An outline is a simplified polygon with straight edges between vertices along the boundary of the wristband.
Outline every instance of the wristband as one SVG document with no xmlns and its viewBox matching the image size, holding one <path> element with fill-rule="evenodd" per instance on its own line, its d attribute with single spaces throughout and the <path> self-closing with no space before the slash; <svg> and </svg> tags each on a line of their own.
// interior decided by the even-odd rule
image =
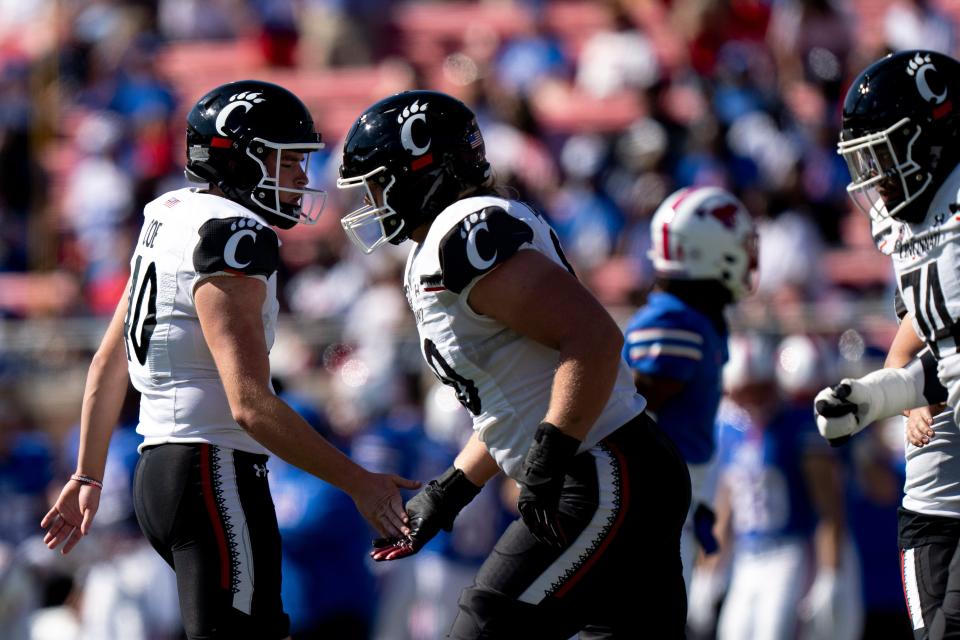
<svg viewBox="0 0 960 640">
<path fill-rule="evenodd" d="M 72 480 L 82 484 L 93 486 L 101 490 L 103 489 L 103 483 L 89 476 L 78 474 L 74 474 L 69 478 Z"/>
<path fill-rule="evenodd" d="M 529 450 L 525 460 L 525 468 L 535 468 L 548 471 L 548 475 L 553 475 L 554 471 L 565 469 L 567 464 L 576 454 L 582 442 L 574 437 L 567 434 L 549 422 L 543 421 L 538 426 L 534 436 L 534 443 Z"/>
</svg>

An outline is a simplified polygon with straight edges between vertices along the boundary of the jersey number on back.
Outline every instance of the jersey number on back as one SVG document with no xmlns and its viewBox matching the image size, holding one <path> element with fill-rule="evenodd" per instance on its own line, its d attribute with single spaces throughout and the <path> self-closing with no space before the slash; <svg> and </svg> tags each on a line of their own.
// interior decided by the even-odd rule
<svg viewBox="0 0 960 640">
<path fill-rule="evenodd" d="M 921 267 L 903 274 L 900 279 L 901 288 L 905 294 L 907 289 L 911 289 L 915 316 L 919 328 L 935 355 L 938 355 L 937 341 L 952 335 L 956 340 L 958 327 L 948 310 L 940 281 L 937 263 L 932 261 L 925 268 Z"/>
<path fill-rule="evenodd" d="M 465 378 L 455 372 L 452 367 L 448 364 L 433 342 L 429 339 L 424 339 L 424 352 L 426 361 L 437 377 L 443 384 L 453 387 L 460 403 L 474 415 L 479 415 L 481 411 L 481 403 L 477 387 L 473 381 Z"/>
<path fill-rule="evenodd" d="M 127 358 L 131 361 L 131 351 L 135 354 L 138 362 L 143 366 L 146 362 L 147 351 L 156 323 L 156 307 L 157 287 L 156 264 L 152 262 L 147 266 L 141 278 L 141 272 L 142 255 L 137 255 L 128 297 L 128 305 L 124 321 L 124 333 Z"/>
</svg>

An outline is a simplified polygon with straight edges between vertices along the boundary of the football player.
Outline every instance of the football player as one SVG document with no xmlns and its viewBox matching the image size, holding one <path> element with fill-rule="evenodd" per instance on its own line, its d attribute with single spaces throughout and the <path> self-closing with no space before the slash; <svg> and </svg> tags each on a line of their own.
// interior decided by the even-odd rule
<svg viewBox="0 0 960 640">
<path fill-rule="evenodd" d="M 898 516 L 904 589 L 915 638 L 944 638 L 960 634 L 960 494 L 960 453 L 957 428 L 960 392 L 960 270 L 960 183 L 958 133 L 960 122 L 960 62 L 932 51 L 907 51 L 887 56 L 866 67 L 854 81 L 845 98 L 839 153 L 846 159 L 852 178 L 847 191 L 860 209 L 869 215 L 877 248 L 892 259 L 896 275 L 898 316 L 903 319 L 884 368 L 857 379 L 846 379 L 818 394 L 815 406 L 820 433 L 836 445 L 873 422 L 908 410 L 905 496 Z M 944 400 L 951 408 L 938 414 Z"/>
<path fill-rule="evenodd" d="M 739 335 L 730 340 L 730 360 L 722 373 L 728 398 L 718 412 L 717 458 L 718 462 L 717 519 L 731 543 L 723 551 L 732 553 L 732 577 L 720 615 L 717 637 L 722 640 L 801 637 L 810 640 L 853 640 L 861 637 L 862 619 L 858 562 L 845 532 L 840 462 L 818 434 L 808 406 L 800 407 L 792 403 L 778 390 L 774 349 L 769 341 L 757 335 Z M 804 632 L 796 636 L 796 629 L 802 625 Z"/>
<path fill-rule="evenodd" d="M 187 177 L 208 186 L 169 191 L 144 207 L 144 223 L 132 257 L 130 281 L 89 369 L 81 415 L 81 434 L 77 469 L 42 522 L 48 547 L 67 553 L 88 533 L 97 510 L 108 444 L 130 379 L 141 394 L 139 433 L 143 438 L 134 484 L 135 513 L 146 538 L 176 571 L 183 622 L 188 638 L 285 638 L 290 624 L 280 598 L 280 543 L 277 521 L 267 481 L 267 456 L 270 452 L 348 492 L 363 515 L 386 536 L 409 531 L 398 487 L 415 488 L 418 483 L 365 471 L 333 447 L 272 392 L 268 354 L 274 340 L 277 316 L 278 229 L 317 222 L 325 193 L 306 187 L 308 156 L 323 147 L 310 115 L 302 101 L 283 87 L 260 81 L 241 81 L 218 86 L 200 99 L 187 115 Z"/>
<path fill-rule="evenodd" d="M 497 193 L 475 116 L 462 102 L 436 91 L 411 91 L 388 97 L 364 111 L 346 137 L 339 187 L 360 192 L 366 202 L 341 220 L 346 233 L 363 252 L 370 252 L 387 243 L 413 242 L 405 268 L 404 288 L 418 328 L 423 358 L 439 379 L 451 387 L 472 416 L 474 432 L 451 466 L 406 504 L 411 534 L 376 540 L 372 556 L 377 560 L 394 560 L 415 553 L 441 529 L 449 530 L 456 516 L 488 480 L 501 470 L 519 484 L 519 519 L 510 525 L 461 597 L 449 638 L 567 638 L 583 629 L 582 637 L 683 638 L 686 606 L 679 551 L 679 532 L 689 504 L 689 477 L 678 451 L 643 411 L 645 406 L 620 355 L 623 335 L 608 313 L 577 279 L 553 230 L 535 210 Z"/>
<path fill-rule="evenodd" d="M 727 324 L 723 313 L 727 306 L 746 296 L 753 289 L 757 266 L 756 230 L 751 216 L 737 198 L 719 187 L 683 188 L 667 197 L 651 219 L 652 248 L 650 254 L 656 273 L 656 284 L 646 303 L 627 324 L 623 354 L 632 369 L 637 390 L 648 399 L 648 408 L 678 447 L 689 468 L 693 492 L 692 506 L 684 526 L 681 545 L 685 583 L 689 586 L 698 544 L 707 554 L 717 550 L 712 534 L 713 514 L 712 509 L 715 418 L 721 397 L 721 370 L 727 359 Z"/>
</svg>

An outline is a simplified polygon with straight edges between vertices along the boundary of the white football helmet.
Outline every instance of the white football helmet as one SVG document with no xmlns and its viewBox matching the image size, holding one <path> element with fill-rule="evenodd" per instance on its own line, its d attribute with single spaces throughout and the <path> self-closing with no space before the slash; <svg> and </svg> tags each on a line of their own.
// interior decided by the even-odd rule
<svg viewBox="0 0 960 640">
<path fill-rule="evenodd" d="M 658 275 L 663 278 L 689 280 L 717 280 L 731 292 L 734 301 L 739 300 L 756 289 L 757 251 L 757 234 L 751 215 L 737 198 L 720 187 L 691 187 L 680 189 L 669 196 L 660 204 L 651 221 L 652 248 L 648 254 Z"/>
</svg>

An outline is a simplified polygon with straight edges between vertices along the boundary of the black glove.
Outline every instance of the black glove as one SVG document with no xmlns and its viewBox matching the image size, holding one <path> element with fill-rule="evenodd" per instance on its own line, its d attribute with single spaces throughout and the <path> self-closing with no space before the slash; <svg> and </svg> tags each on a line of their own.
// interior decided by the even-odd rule
<svg viewBox="0 0 960 640">
<path fill-rule="evenodd" d="M 575 438 L 566 434 L 550 423 L 542 422 L 535 433 L 534 442 L 527 454 L 522 467 L 518 508 L 525 524 L 534 537 L 546 544 L 561 548 L 566 547 L 568 543 L 567 536 L 559 520 L 559 502 L 566 470 L 570 462 L 576 454 L 581 442 Z"/>
<path fill-rule="evenodd" d="M 470 482 L 462 471 L 451 466 L 439 477 L 431 481 L 406 504 L 405 509 L 409 517 L 409 526 L 411 533 L 406 537 L 377 538 L 373 542 L 372 558 L 378 561 L 399 559 L 416 553 L 442 529 L 450 531 L 459 512 L 480 492 L 481 488 Z"/>
</svg>

